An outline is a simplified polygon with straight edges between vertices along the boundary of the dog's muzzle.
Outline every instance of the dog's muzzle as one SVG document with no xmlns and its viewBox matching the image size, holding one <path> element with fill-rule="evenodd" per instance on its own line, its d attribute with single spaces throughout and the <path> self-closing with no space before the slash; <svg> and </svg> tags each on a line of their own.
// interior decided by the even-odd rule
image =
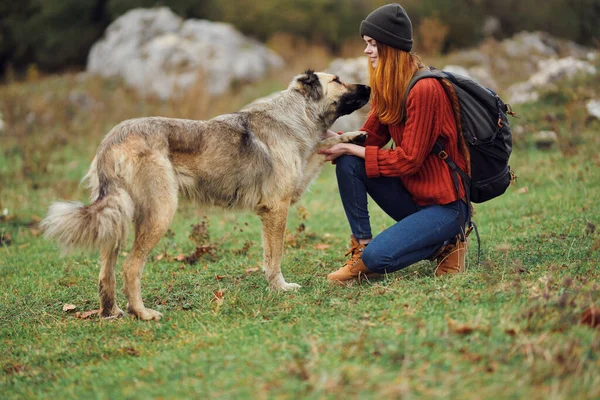
<svg viewBox="0 0 600 400">
<path fill-rule="evenodd" d="M 361 108 L 368 103 L 370 96 L 371 89 L 369 86 L 358 84 L 354 86 L 353 90 L 343 95 L 340 99 L 336 112 L 338 117 L 343 115 L 347 115 Z"/>
</svg>

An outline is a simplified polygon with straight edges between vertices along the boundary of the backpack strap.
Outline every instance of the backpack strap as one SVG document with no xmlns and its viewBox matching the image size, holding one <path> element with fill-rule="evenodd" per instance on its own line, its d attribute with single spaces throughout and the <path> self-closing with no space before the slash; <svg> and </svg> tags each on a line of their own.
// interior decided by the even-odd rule
<svg viewBox="0 0 600 400">
<path fill-rule="evenodd" d="M 426 78 L 443 78 L 439 71 L 432 67 L 423 67 L 416 72 L 412 77 L 406 90 L 404 97 L 404 107 L 406 107 L 406 101 L 408 97 L 410 91 L 415 85 L 419 80 Z"/>
<path fill-rule="evenodd" d="M 467 207 L 467 215 L 465 216 L 459 207 L 460 238 L 464 241 L 471 226 L 475 226 L 478 243 L 478 263 L 481 255 L 480 237 L 476 225 L 470 220 L 471 214 L 470 187 L 471 181 L 470 177 L 460 168 L 456 164 L 449 156 L 445 150 L 439 138 L 434 144 L 431 153 L 436 155 L 445 162 L 449 166 L 457 197 L 460 193 L 460 186 L 459 181 L 462 179 Z M 469 228 L 466 227 L 468 223 Z"/>
</svg>

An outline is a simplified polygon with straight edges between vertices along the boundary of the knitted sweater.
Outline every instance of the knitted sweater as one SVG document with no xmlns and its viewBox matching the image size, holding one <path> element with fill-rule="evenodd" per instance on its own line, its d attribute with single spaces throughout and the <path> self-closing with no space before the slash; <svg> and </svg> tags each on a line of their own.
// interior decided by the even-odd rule
<svg viewBox="0 0 600 400">
<path fill-rule="evenodd" d="M 448 204 L 464 196 L 464 189 L 460 183 L 460 196 L 457 196 L 450 170 L 447 164 L 436 155 L 430 153 L 436 140 L 440 138 L 445 150 L 459 168 L 466 170 L 466 160 L 459 150 L 457 128 L 451 103 L 439 81 L 432 78 L 426 78 L 417 82 L 410 92 L 406 102 L 406 121 L 396 125 L 386 125 L 381 123 L 376 115 L 370 114 L 361 130 L 369 133 L 365 145 L 365 163 L 367 176 L 372 178 L 382 176 L 399 177 L 417 205 Z M 393 149 L 382 149 L 392 138 L 397 146 Z"/>
</svg>

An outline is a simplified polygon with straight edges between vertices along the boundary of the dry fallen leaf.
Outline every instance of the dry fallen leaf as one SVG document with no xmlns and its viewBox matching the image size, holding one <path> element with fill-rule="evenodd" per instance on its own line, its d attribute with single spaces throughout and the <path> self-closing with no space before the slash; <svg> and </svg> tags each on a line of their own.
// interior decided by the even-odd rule
<svg viewBox="0 0 600 400">
<path fill-rule="evenodd" d="M 136 349 L 132 347 L 126 347 L 121 349 L 120 350 L 120 351 L 128 355 L 136 357 L 139 356 L 139 351 Z"/>
<path fill-rule="evenodd" d="M 222 278 L 223 280 L 225 276 L 220 275 L 216 274 L 218 275 L 215 275 L 215 279 L 218 281 L 222 280 Z"/>
<path fill-rule="evenodd" d="M 219 305 L 223 303 L 223 299 L 225 294 L 225 291 L 223 290 L 218 290 L 213 292 L 213 299 L 210 301 L 214 301 Z"/>
<path fill-rule="evenodd" d="M 329 244 L 319 243 L 320 244 L 316 244 L 315 247 L 318 250 L 325 250 L 330 248 L 331 246 Z"/>
<path fill-rule="evenodd" d="M 174 258 L 175 260 L 179 261 L 183 261 L 185 260 L 187 256 L 184 254 L 180 254 Z"/>
<path fill-rule="evenodd" d="M 26 370 L 27 366 L 22 364 L 16 363 L 11 363 L 9 362 L 8 364 L 4 366 L 4 372 L 10 375 L 13 374 L 17 374 L 22 372 Z"/>
<path fill-rule="evenodd" d="M 95 309 L 97 310 L 92 310 L 84 312 L 76 312 L 74 316 L 79 319 L 87 319 L 93 315 L 95 315 L 99 313 L 99 309 Z"/>
<path fill-rule="evenodd" d="M 587 325 L 593 328 L 600 328 L 600 308 L 594 307 L 590 307 L 582 314 L 581 318 L 580 323 Z"/>
<path fill-rule="evenodd" d="M 35 237 L 39 237 L 41 233 L 41 230 L 39 229 L 34 228 L 30 228 L 30 233 Z"/>
<path fill-rule="evenodd" d="M 587 221 L 585 233 L 587 235 L 593 234 L 595 232 L 596 228 L 595 224 L 594 224 L 589 221 Z"/>
<path fill-rule="evenodd" d="M 77 307 L 76 305 L 70 304 L 65 303 L 63 306 L 62 310 L 66 312 L 71 311 L 76 309 Z"/>
<path fill-rule="evenodd" d="M 516 191 L 517 194 L 524 194 L 528 193 L 528 187 L 523 187 L 517 190 Z"/>
<path fill-rule="evenodd" d="M 155 261 L 159 261 L 163 259 L 165 255 L 166 254 L 163 253 L 156 255 L 154 258 Z"/>
<path fill-rule="evenodd" d="M 249 268 L 244 272 L 248 273 L 252 273 L 260 271 L 258 267 L 252 267 L 254 268 Z"/>
<path fill-rule="evenodd" d="M 514 336 L 513 337 L 517 335 L 517 331 L 513 328 L 508 328 L 510 329 L 506 329 L 505 332 L 507 334 L 510 336 Z"/>
<path fill-rule="evenodd" d="M 527 269 L 522 263 L 519 259 L 516 259 L 513 264 L 514 271 L 521 274 L 527 272 Z"/>
<path fill-rule="evenodd" d="M 466 335 L 472 333 L 475 329 L 475 327 L 473 327 L 467 324 L 460 323 L 452 319 L 448 319 L 448 328 L 451 332 L 459 334 L 463 334 Z"/>
<path fill-rule="evenodd" d="M 7 246 L 11 244 L 12 243 L 12 239 L 10 234 L 8 233 L 4 233 L 0 234 L 0 245 L 5 245 Z"/>
</svg>

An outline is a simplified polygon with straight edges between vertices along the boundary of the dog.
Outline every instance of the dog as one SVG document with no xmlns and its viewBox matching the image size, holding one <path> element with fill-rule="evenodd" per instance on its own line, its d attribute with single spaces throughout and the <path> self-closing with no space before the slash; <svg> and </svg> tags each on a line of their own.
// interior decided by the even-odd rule
<svg viewBox="0 0 600 400">
<path fill-rule="evenodd" d="M 84 179 L 91 190 L 91 204 L 86 206 L 78 202 L 59 202 L 51 205 L 41 227 L 46 238 L 57 241 L 65 251 L 76 248 L 99 249 L 101 258 L 99 281 L 100 315 L 108 319 L 125 315 L 115 302 L 115 268 L 119 252 L 125 244 L 129 225 L 133 222 L 135 233 L 133 246 L 123 264 L 124 292 L 128 302 L 126 311 L 143 320 L 159 320 L 163 314 L 144 306 L 141 295 L 141 278 L 146 259 L 168 229 L 176 210 L 180 193 L 202 206 L 212 206 L 256 212 L 262 222 L 263 268 L 268 284 L 272 289 L 287 290 L 299 288 L 298 284 L 286 282 L 281 272 L 284 238 L 289 207 L 298 200 L 325 163 L 325 156 L 317 152 L 334 144 L 365 140 L 365 132 L 352 132 L 324 139 L 325 133 L 338 117 L 349 114 L 367 104 L 371 89 L 365 85 L 344 83 L 336 75 L 309 70 L 296 76 L 285 90 L 269 100 L 257 101 L 234 113 L 222 115 L 206 121 L 151 117 L 126 120 L 111 129 L 102 141 Z"/>
</svg>

